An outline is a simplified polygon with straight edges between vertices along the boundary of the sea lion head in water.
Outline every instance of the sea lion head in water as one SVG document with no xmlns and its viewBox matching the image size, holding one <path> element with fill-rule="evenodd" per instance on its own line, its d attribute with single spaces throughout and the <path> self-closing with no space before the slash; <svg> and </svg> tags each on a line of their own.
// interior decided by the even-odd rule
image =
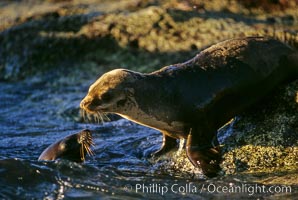
<svg viewBox="0 0 298 200">
<path fill-rule="evenodd" d="M 124 113 L 128 110 L 133 110 L 132 106 L 135 106 L 135 101 L 133 97 L 134 89 L 129 86 L 135 82 L 141 74 L 127 70 L 123 69 L 116 69 L 106 73 L 102 76 L 94 83 L 89 87 L 88 95 L 81 101 L 80 106 L 82 110 L 92 114 L 99 115 L 103 113 Z"/>
<path fill-rule="evenodd" d="M 64 159 L 76 162 L 84 162 L 86 153 L 90 155 L 94 155 L 93 151 L 91 150 L 91 146 L 95 145 L 94 144 L 92 140 L 92 136 L 90 130 L 86 129 L 78 133 L 70 135 L 52 144 L 47 148 L 43 151 L 38 160 L 43 160 L 50 161 L 58 159 Z"/>
</svg>

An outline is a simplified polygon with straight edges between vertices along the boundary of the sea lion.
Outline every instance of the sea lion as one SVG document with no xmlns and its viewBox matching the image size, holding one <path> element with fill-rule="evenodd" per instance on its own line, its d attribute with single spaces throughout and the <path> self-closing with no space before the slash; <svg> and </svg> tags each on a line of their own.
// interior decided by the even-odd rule
<svg viewBox="0 0 298 200">
<path fill-rule="evenodd" d="M 90 86 L 87 96 L 80 102 L 80 107 L 88 113 L 115 113 L 136 123 L 156 129 L 162 132 L 163 136 L 162 148 L 155 155 L 161 155 L 176 146 L 176 139 L 182 138 L 187 139 L 186 148 L 187 156 L 195 167 L 201 166 L 203 173 L 209 177 L 216 176 L 220 169 L 219 164 L 221 159 L 220 150 L 216 135 L 218 129 L 235 116 L 270 93 L 278 85 L 287 80 L 298 79 L 298 54 L 289 46 L 277 40 L 261 37 L 246 37 L 248 38 L 231 39 L 214 45 L 204 50 L 191 59 L 183 63 L 167 66 L 157 71 L 146 74 L 123 69 L 116 69 L 104 74 L 94 83 Z"/>
<path fill-rule="evenodd" d="M 95 145 L 94 144 L 92 138 L 91 131 L 86 129 L 78 133 L 70 135 L 52 144 L 43 151 L 39 157 L 38 160 L 43 160 L 50 161 L 55 160 L 59 158 L 68 160 L 76 162 L 84 162 L 86 153 L 90 155 L 94 155 L 93 151 L 91 150 L 91 146 Z"/>
</svg>

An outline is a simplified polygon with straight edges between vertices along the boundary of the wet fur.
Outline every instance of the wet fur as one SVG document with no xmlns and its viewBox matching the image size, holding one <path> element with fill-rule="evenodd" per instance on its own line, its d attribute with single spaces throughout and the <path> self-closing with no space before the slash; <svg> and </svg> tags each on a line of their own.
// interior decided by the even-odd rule
<svg viewBox="0 0 298 200">
<path fill-rule="evenodd" d="M 298 54 L 290 47 L 276 40 L 260 37 L 248 37 L 221 42 L 206 49 L 187 62 L 168 66 L 149 74 L 144 74 L 122 69 L 117 69 L 105 74 L 92 84 L 86 97 L 82 100 L 80 105 L 82 109 L 89 113 L 115 113 L 134 122 L 159 130 L 163 133 L 163 143 L 158 155 L 165 153 L 175 146 L 175 139 L 183 138 L 187 139 L 187 155 L 194 166 L 201 166 L 204 174 L 211 177 L 216 175 L 219 170 L 220 157 L 220 151 L 216 137 L 217 130 L 229 120 L 251 105 L 257 102 L 273 90 L 276 86 L 288 81 L 298 78 Z"/>
<path fill-rule="evenodd" d="M 91 133 L 89 130 L 84 130 L 80 132 L 79 133 L 70 135 L 54 143 L 44 150 L 40 156 L 38 160 L 50 160 L 63 159 L 70 160 L 76 162 L 84 162 L 85 160 L 85 156 L 86 154 L 90 155 L 94 155 L 94 154 L 91 148 L 94 145 Z"/>
</svg>

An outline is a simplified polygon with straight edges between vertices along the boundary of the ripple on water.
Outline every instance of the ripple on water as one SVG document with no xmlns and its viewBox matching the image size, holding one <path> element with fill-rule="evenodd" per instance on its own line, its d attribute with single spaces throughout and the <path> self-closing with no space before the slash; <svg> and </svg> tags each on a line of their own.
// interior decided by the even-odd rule
<svg viewBox="0 0 298 200">
<path fill-rule="evenodd" d="M 187 159 L 183 149 L 179 154 L 172 152 L 159 159 L 150 159 L 149 155 L 160 147 L 162 138 L 160 133 L 154 130 L 133 124 L 133 123 L 123 119 L 102 124 L 82 123 L 72 121 L 77 113 L 67 111 L 76 110 L 81 96 L 84 96 L 83 92 L 78 92 L 82 86 L 73 84 L 73 88 L 65 91 L 63 96 L 57 97 L 57 91 L 44 87 L 44 83 L 37 84 L 9 83 L 0 83 L 0 93 L 1 97 L 0 106 L 0 131 L 2 136 L 0 146 L 0 199 L 17 199 L 21 197 L 25 199 L 78 199 L 82 198 L 95 199 L 164 199 L 164 197 L 171 199 L 197 199 L 224 198 L 235 199 L 252 197 L 257 198 L 263 198 L 261 194 L 250 196 L 246 193 L 227 194 L 218 192 L 209 192 L 206 186 L 211 184 L 219 186 L 239 185 L 243 183 L 252 184 L 278 184 L 284 182 L 283 175 L 277 177 L 261 175 L 257 176 L 246 174 L 225 176 L 207 180 L 201 174 L 200 170 L 193 168 Z M 52 162 L 40 162 L 36 161 L 40 153 L 50 144 L 70 134 L 76 133 L 85 128 L 92 130 L 95 143 L 94 151 L 96 155 L 88 158 L 87 162 L 81 164 L 60 160 Z M 296 190 L 290 194 L 285 193 L 283 197 L 291 198 L 297 195 L 297 184 L 292 187 Z M 192 192 L 185 189 L 190 183 L 197 188 L 198 192 Z M 271 198 L 280 197 L 273 194 L 265 194 L 265 197 Z M 162 188 L 169 189 L 165 194 L 160 193 Z M 170 191 L 172 185 L 176 186 L 175 191 Z M 137 186 L 142 186 L 144 190 L 137 190 Z M 161 190 L 153 191 L 153 185 Z M 279 181 L 274 183 L 269 177 Z M 177 191 L 180 186 L 182 191 Z M 63 90 L 63 87 L 57 90 Z"/>
</svg>

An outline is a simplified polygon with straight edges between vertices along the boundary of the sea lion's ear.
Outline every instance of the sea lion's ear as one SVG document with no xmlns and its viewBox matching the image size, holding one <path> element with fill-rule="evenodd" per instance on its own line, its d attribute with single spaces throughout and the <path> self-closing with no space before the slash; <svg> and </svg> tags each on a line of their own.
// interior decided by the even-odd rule
<svg viewBox="0 0 298 200">
<path fill-rule="evenodd" d="M 125 94 L 130 97 L 133 96 L 134 96 L 134 89 L 132 88 L 125 88 L 124 91 L 125 89 Z"/>
</svg>

